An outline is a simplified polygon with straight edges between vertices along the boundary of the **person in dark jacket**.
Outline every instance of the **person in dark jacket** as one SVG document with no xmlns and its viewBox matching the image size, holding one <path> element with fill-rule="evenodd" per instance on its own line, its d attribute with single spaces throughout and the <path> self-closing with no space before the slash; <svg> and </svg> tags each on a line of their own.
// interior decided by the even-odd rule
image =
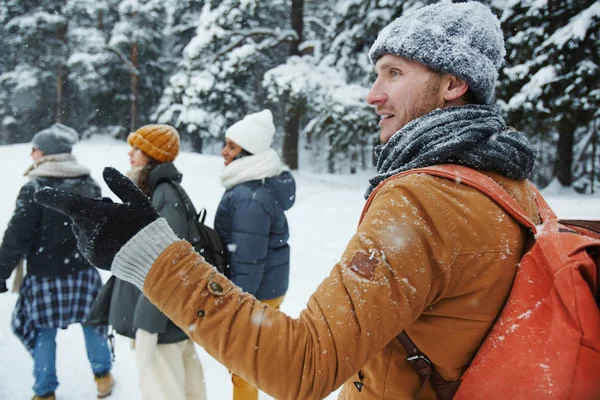
<svg viewBox="0 0 600 400">
<path fill-rule="evenodd" d="M 227 276 L 239 287 L 274 308 L 279 308 L 288 289 L 290 264 L 289 230 L 285 212 L 293 206 L 295 199 L 295 180 L 274 149 L 270 148 L 275 130 L 272 114 L 268 109 L 260 112 L 248 115 L 228 128 L 225 137 L 225 145 L 221 153 L 226 167 L 221 175 L 221 181 L 226 190 L 218 207 L 214 225 L 229 251 L 229 267 L 226 271 Z M 232 374 L 234 400 L 258 400 L 258 390 L 237 375 Z"/>
<path fill-rule="evenodd" d="M 92 198 L 101 197 L 100 186 L 91 178 L 89 169 L 77 162 L 71 151 L 78 138 L 77 132 L 63 124 L 56 124 L 37 133 L 33 138 L 32 158 L 34 162 L 25 174 L 30 180 L 21 189 L 16 202 L 16 208 L 5 232 L 0 249 L 0 292 L 6 291 L 6 282 L 14 268 L 22 268 L 21 260 L 26 259 L 27 270 L 12 317 L 12 328 L 32 356 L 34 363 L 34 400 L 55 399 L 55 392 L 58 386 L 55 363 L 56 357 L 56 336 L 58 328 L 66 329 L 71 323 L 82 323 L 88 358 L 97 384 L 98 397 L 105 397 L 111 394 L 114 382 L 111 373 L 111 357 L 106 335 L 107 326 L 90 326 L 85 323 L 94 299 L 102 284 L 99 274 L 80 253 L 68 218 L 52 209 L 43 207 L 34 201 L 34 193 L 41 187 L 52 187 Z"/>
<path fill-rule="evenodd" d="M 162 313 L 134 286 L 120 279 L 116 279 L 111 300 L 109 315 L 109 322 L 118 333 L 134 339 L 136 362 L 138 369 L 140 392 L 144 400 L 204 400 L 206 396 L 202 368 L 193 343 L 184 332 Z M 184 203 L 175 186 L 181 184 L 182 176 L 173 163 L 179 152 L 180 144 L 179 135 L 175 128 L 168 125 L 145 125 L 129 135 L 128 142 L 132 147 L 128 154 L 131 167 L 128 176 L 151 200 L 152 204 L 173 230 L 181 238 L 188 239 L 188 217 Z"/>
</svg>

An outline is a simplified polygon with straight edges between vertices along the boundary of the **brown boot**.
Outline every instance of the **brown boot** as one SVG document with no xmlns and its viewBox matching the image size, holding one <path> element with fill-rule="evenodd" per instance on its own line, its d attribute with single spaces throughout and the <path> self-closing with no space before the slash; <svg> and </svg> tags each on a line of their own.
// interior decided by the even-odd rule
<svg viewBox="0 0 600 400">
<path fill-rule="evenodd" d="M 56 400 L 56 398 L 55 393 L 51 392 L 53 393 L 49 393 L 44 396 L 40 396 L 34 395 L 32 399 L 33 400 Z"/>
<path fill-rule="evenodd" d="M 104 398 L 109 396 L 112 394 L 112 390 L 114 386 L 114 380 L 110 372 L 108 372 L 100 376 L 95 376 L 94 380 L 95 380 L 97 387 L 97 398 Z"/>
</svg>

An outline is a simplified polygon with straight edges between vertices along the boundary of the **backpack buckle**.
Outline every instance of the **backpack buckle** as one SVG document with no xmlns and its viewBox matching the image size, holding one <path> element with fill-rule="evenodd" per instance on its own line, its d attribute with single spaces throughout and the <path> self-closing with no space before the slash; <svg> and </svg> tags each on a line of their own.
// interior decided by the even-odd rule
<svg viewBox="0 0 600 400">
<path fill-rule="evenodd" d="M 425 355 L 421 354 L 416 354 L 414 355 L 406 357 L 408 362 L 413 363 L 419 360 L 423 360 L 424 361 L 428 364 L 431 365 L 431 362 Z"/>
</svg>

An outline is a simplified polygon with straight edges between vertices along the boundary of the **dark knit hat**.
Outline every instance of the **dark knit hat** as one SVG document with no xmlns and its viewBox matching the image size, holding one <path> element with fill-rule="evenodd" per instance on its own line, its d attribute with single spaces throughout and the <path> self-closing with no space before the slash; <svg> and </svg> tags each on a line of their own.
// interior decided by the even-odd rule
<svg viewBox="0 0 600 400">
<path fill-rule="evenodd" d="M 79 137 L 78 133 L 74 129 L 60 123 L 56 123 L 50 127 L 36 133 L 32 140 L 32 146 L 47 155 L 66 153 L 71 153 L 73 145 L 78 141 Z"/>
<path fill-rule="evenodd" d="M 132 146 L 136 146 L 148 155 L 160 162 L 166 162 L 173 161 L 178 155 L 180 147 L 180 140 L 179 135 L 176 129 L 169 125 L 162 125 L 157 124 L 153 125 L 147 125 L 143 126 L 128 136 L 128 143 Z"/>
<path fill-rule="evenodd" d="M 474 95 L 477 102 L 483 104 L 489 104 L 493 102 L 496 83 L 498 76 L 498 69 L 504 64 L 505 48 L 499 20 L 493 15 L 489 8 L 477 2 L 445 3 L 430 5 L 398 18 L 382 30 L 370 50 L 369 55 L 370 60 L 374 65 L 379 58 L 386 54 L 396 55 L 417 61 L 437 71 L 449 73 L 466 81 Z"/>
</svg>

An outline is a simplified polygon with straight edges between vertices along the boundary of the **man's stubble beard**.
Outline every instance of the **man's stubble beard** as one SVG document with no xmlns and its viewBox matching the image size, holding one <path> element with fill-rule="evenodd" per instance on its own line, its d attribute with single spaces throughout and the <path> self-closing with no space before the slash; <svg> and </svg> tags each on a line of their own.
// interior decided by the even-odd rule
<svg viewBox="0 0 600 400">
<path fill-rule="evenodd" d="M 410 118 L 407 123 L 423 116 L 436 109 L 444 107 L 444 101 L 437 98 L 439 92 L 441 81 L 441 74 L 432 71 L 429 78 L 426 82 L 421 94 L 419 103 L 413 103 L 413 104 L 409 111 Z"/>
</svg>

